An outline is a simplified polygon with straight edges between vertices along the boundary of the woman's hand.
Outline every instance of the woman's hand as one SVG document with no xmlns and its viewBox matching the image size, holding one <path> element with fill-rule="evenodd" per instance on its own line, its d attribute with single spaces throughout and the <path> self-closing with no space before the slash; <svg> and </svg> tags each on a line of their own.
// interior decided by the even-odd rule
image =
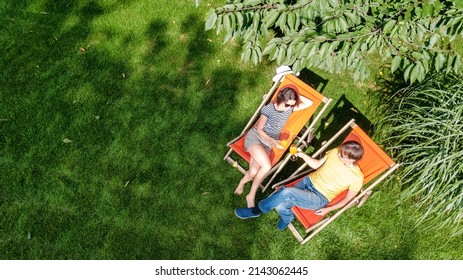
<svg viewBox="0 0 463 280">
<path fill-rule="evenodd" d="M 282 141 L 274 140 L 273 141 L 272 145 L 277 147 L 279 149 L 284 149 L 286 148 L 279 143 Z"/>
</svg>

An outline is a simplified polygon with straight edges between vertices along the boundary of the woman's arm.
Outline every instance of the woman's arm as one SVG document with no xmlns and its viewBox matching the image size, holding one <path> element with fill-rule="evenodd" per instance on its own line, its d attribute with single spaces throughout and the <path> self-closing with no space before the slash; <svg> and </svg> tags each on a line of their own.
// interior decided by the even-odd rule
<svg viewBox="0 0 463 280">
<path fill-rule="evenodd" d="M 270 147 L 279 146 L 279 149 L 284 148 L 280 146 L 279 145 L 279 141 L 276 140 L 269 136 L 263 129 L 268 119 L 266 116 L 261 114 L 261 115 L 258 121 L 257 132 L 269 145 L 270 143 Z"/>
<path fill-rule="evenodd" d="M 297 111 L 305 109 L 309 107 L 313 104 L 313 101 L 301 95 L 299 95 L 299 98 L 301 102 L 296 106 L 294 107 L 294 111 Z"/>
</svg>

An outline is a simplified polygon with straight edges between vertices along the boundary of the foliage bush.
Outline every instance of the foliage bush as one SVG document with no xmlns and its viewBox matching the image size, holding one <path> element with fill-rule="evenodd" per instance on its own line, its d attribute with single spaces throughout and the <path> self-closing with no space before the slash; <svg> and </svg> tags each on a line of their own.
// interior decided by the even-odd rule
<svg viewBox="0 0 463 280">
<path fill-rule="evenodd" d="M 399 202 L 409 201 L 416 205 L 420 215 L 418 219 L 419 224 L 425 222 L 430 227 L 450 225 L 455 229 L 453 234 L 462 234 L 463 230 L 459 226 L 463 217 L 463 96 L 463 87 L 460 76 L 447 74 L 433 74 L 421 84 L 399 90 L 386 110 L 386 116 L 382 122 L 387 136 L 388 146 L 392 147 L 393 153 L 398 160 L 404 164 L 400 178 L 403 190 L 400 196 Z"/>
<path fill-rule="evenodd" d="M 363 0 L 348 0 L 344 1 L 334 0 L 301 0 L 293 1 L 271 0 L 227 0 L 225 5 L 210 10 L 205 24 L 206 30 L 213 29 L 224 35 L 224 43 L 238 38 L 242 46 L 242 61 L 251 61 L 255 64 L 260 63 L 264 56 L 280 65 L 290 65 L 296 72 L 306 68 L 316 68 L 332 73 L 340 73 L 344 70 L 350 71 L 356 80 L 365 80 L 370 74 L 371 68 L 369 54 L 376 51 L 385 61 L 391 61 L 390 67 L 391 71 L 402 70 L 403 78 L 411 83 L 423 81 L 426 75 L 434 70 L 457 73 L 462 73 L 463 65 L 462 54 L 457 51 L 455 41 L 463 36 L 463 2 L 456 0 L 417 1 L 411 0 L 396 1 L 392 0 L 377 1 Z"/>
</svg>

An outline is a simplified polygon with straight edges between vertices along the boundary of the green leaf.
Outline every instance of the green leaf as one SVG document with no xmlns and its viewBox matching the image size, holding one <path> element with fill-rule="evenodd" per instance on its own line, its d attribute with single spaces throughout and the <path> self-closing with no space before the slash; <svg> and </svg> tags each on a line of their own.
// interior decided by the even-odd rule
<svg viewBox="0 0 463 280">
<path fill-rule="evenodd" d="M 257 65 L 259 63 L 260 59 L 260 58 L 257 51 L 253 49 L 252 52 L 251 58 L 253 63 L 255 64 L 253 65 Z"/>
<path fill-rule="evenodd" d="M 293 45 L 289 45 L 286 51 L 286 59 L 285 64 L 288 65 L 292 63 L 288 63 L 291 62 L 289 61 L 294 59 L 293 56 L 293 49 L 294 49 Z"/>
<path fill-rule="evenodd" d="M 276 59 L 278 54 L 278 49 L 276 46 L 275 48 L 271 49 L 269 53 L 268 58 L 271 62 L 272 61 Z"/>
<path fill-rule="evenodd" d="M 344 55 L 347 55 L 349 52 L 351 47 L 351 43 L 347 41 L 345 41 L 342 43 L 342 47 L 340 52 Z"/>
<path fill-rule="evenodd" d="M 349 26 L 346 20 L 343 16 L 340 16 L 339 19 L 339 26 L 342 32 L 344 32 L 348 31 L 349 27 Z"/>
<path fill-rule="evenodd" d="M 286 24 L 287 17 L 287 13 L 286 12 L 282 12 L 284 13 L 281 13 L 279 17 L 277 22 L 276 23 L 277 26 L 280 26 L 280 28 L 284 29 L 284 27 Z"/>
<path fill-rule="evenodd" d="M 419 78 L 420 74 L 420 67 L 421 63 L 420 61 L 416 62 L 416 63 L 411 71 L 410 76 L 410 83 L 412 84 Z"/>
<path fill-rule="evenodd" d="M 319 34 L 318 33 L 316 30 L 310 30 L 312 29 L 308 30 L 307 29 L 303 31 L 303 36 L 307 38 L 310 38 L 315 36 Z"/>
<path fill-rule="evenodd" d="M 301 56 L 308 56 L 310 51 L 310 48 L 313 46 L 309 43 L 304 43 L 304 45 L 300 52 L 301 54 Z"/>
<path fill-rule="evenodd" d="M 261 14 L 259 12 L 255 12 L 257 13 L 254 13 L 252 20 L 253 18 L 253 27 L 257 29 L 259 27 L 261 16 L 260 18 Z"/>
<path fill-rule="evenodd" d="M 461 72 L 461 69 L 463 65 L 462 60 L 460 55 L 458 55 L 455 57 L 454 66 L 454 72 L 458 74 Z"/>
<path fill-rule="evenodd" d="M 418 23 L 416 23 L 416 31 L 418 39 L 420 42 L 423 38 L 425 33 L 426 33 L 426 29 L 422 24 Z"/>
<path fill-rule="evenodd" d="M 230 13 L 230 29 L 235 30 L 236 24 L 236 15 L 232 13 L 231 15 Z"/>
<path fill-rule="evenodd" d="M 323 59 L 328 55 L 330 47 L 330 43 L 325 42 L 320 49 L 319 53 L 321 58 Z"/>
<path fill-rule="evenodd" d="M 324 59 L 326 69 L 331 73 L 334 73 L 334 64 L 333 57 L 330 55 L 328 55 L 325 59 L 325 61 Z"/>
<path fill-rule="evenodd" d="M 344 15 L 352 22 L 350 23 L 357 24 L 358 24 L 360 17 L 353 13 L 349 12 L 345 12 Z"/>
<path fill-rule="evenodd" d="M 230 10 L 234 10 L 235 9 L 235 5 L 231 4 L 227 4 L 223 6 L 223 8 L 230 11 Z"/>
<path fill-rule="evenodd" d="M 329 3 L 331 7 L 336 8 L 340 7 L 339 6 L 339 2 L 336 0 L 328 0 Z"/>
<path fill-rule="evenodd" d="M 446 73 L 448 74 L 452 69 L 453 64 L 454 60 L 454 57 L 449 55 L 447 61 Z"/>
<path fill-rule="evenodd" d="M 299 57 L 302 55 L 304 55 L 304 53 L 302 52 L 305 46 L 305 43 L 303 42 L 299 42 L 301 43 L 298 43 L 294 49 L 295 55 Z"/>
<path fill-rule="evenodd" d="M 335 27 L 335 22 L 334 20 L 330 20 L 326 22 L 323 25 L 323 26 L 325 30 L 325 32 L 330 33 L 334 33 L 336 32 Z"/>
<path fill-rule="evenodd" d="M 348 56 L 348 60 L 349 60 L 351 64 L 353 62 L 354 58 L 356 58 L 358 50 L 362 44 L 363 40 L 358 40 L 353 46 Z"/>
<path fill-rule="evenodd" d="M 322 35 L 314 37 L 314 40 L 320 42 L 324 42 L 329 38 L 325 37 L 327 36 Z"/>
<path fill-rule="evenodd" d="M 311 49 L 307 56 L 309 59 L 316 54 L 319 49 L 319 47 L 320 43 L 318 42 L 314 42 L 314 43 L 311 47 Z"/>
<path fill-rule="evenodd" d="M 412 52 L 412 57 L 418 60 L 419 60 L 423 59 L 423 55 L 421 53 L 417 52 Z"/>
<path fill-rule="evenodd" d="M 281 65 L 285 58 L 286 50 L 285 48 L 281 47 L 278 49 L 278 53 L 277 58 L 276 60 L 278 65 Z"/>
<path fill-rule="evenodd" d="M 389 21 L 384 25 L 383 31 L 385 34 L 389 34 L 392 29 L 395 25 L 396 24 L 396 20 L 393 19 Z"/>
<path fill-rule="evenodd" d="M 407 81 L 411 80 L 410 79 L 410 74 L 415 65 L 413 64 L 411 64 L 405 69 L 404 74 L 404 79 Z"/>
<path fill-rule="evenodd" d="M 269 42 L 265 47 L 263 53 L 265 55 L 269 54 L 275 47 L 276 49 L 277 44 L 276 46 L 276 43 L 271 43 Z"/>
<path fill-rule="evenodd" d="M 267 45 L 264 49 L 263 54 L 265 55 L 270 54 L 273 50 L 274 49 L 276 48 L 276 44 L 272 43 L 273 44 L 267 44 Z"/>
<path fill-rule="evenodd" d="M 239 13 L 236 13 L 237 20 L 238 24 L 238 28 L 236 29 L 241 29 L 244 23 L 244 18 L 242 14 L 238 12 Z"/>
<path fill-rule="evenodd" d="M 242 54 L 241 59 L 242 61 L 246 63 L 247 62 L 250 60 L 252 54 L 252 50 L 249 48 Z"/>
<path fill-rule="evenodd" d="M 272 44 L 272 43 L 276 44 L 280 44 L 282 42 L 282 38 L 278 37 L 274 37 L 276 38 L 271 39 L 268 44 Z"/>
<path fill-rule="evenodd" d="M 218 17 L 214 10 L 211 10 L 211 12 L 206 21 L 205 26 L 205 30 L 208 30 L 213 29 L 216 23 Z"/>
<path fill-rule="evenodd" d="M 294 63 L 291 68 L 292 68 L 292 70 L 296 73 L 300 71 L 301 69 L 302 71 L 302 67 L 301 60 L 297 59 Z"/>
<path fill-rule="evenodd" d="M 418 72 L 417 80 L 420 82 L 422 82 L 424 79 L 426 75 L 426 72 L 424 67 L 421 61 L 420 60 L 417 64 Z"/>
<path fill-rule="evenodd" d="M 424 68 L 424 72 L 426 73 L 429 72 L 429 68 L 430 60 L 426 59 L 425 59 L 421 60 L 421 61 Z"/>
<path fill-rule="evenodd" d="M 402 58 L 400 55 L 396 55 L 393 59 L 391 65 L 391 73 L 393 73 L 399 68 L 400 64 L 401 64 Z"/>
<path fill-rule="evenodd" d="M 439 14 L 443 6 L 441 2 L 439 0 L 435 0 L 437 1 L 434 1 L 434 12 L 435 14 Z"/>
<path fill-rule="evenodd" d="M 224 27 L 227 32 L 231 29 L 231 18 L 230 14 L 227 14 L 223 15 L 223 21 Z"/>
<path fill-rule="evenodd" d="M 433 12 L 433 6 L 430 5 L 426 3 L 424 3 L 423 6 L 423 14 L 422 12 L 423 17 L 428 17 L 432 16 Z"/>
<path fill-rule="evenodd" d="M 440 38 L 440 36 L 439 35 L 435 33 L 435 34 L 432 35 L 429 41 L 429 46 L 431 49 Z"/>
<path fill-rule="evenodd" d="M 261 3 L 261 0 L 246 0 L 242 3 L 246 6 L 253 6 L 257 5 Z"/>
<path fill-rule="evenodd" d="M 270 10 L 263 19 L 262 21 L 266 23 L 267 27 L 271 27 L 275 22 L 278 18 L 280 14 L 277 10 Z"/>
<path fill-rule="evenodd" d="M 225 36 L 224 35 L 224 39 L 223 44 L 227 43 L 233 36 L 233 30 L 229 29 Z"/>
<path fill-rule="evenodd" d="M 290 30 L 295 30 L 295 28 L 296 16 L 294 12 L 290 12 L 289 14 L 288 12 L 287 21 L 287 25 L 289 26 Z"/>
</svg>

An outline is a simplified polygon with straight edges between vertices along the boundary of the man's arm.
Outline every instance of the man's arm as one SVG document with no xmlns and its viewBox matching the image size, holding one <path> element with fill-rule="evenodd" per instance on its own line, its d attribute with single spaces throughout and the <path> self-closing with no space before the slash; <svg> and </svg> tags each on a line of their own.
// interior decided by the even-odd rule
<svg viewBox="0 0 463 280">
<path fill-rule="evenodd" d="M 355 197 L 358 193 L 358 191 L 356 191 L 348 190 L 347 194 L 346 195 L 342 200 L 335 204 L 324 208 L 319 209 L 315 211 L 315 214 L 323 216 L 334 210 L 338 209 L 344 206 Z"/>
<path fill-rule="evenodd" d="M 295 155 L 303 159 L 310 167 L 314 169 L 318 169 L 326 160 L 326 156 L 321 159 L 315 159 L 306 154 L 301 151 L 297 151 L 299 152 Z"/>
</svg>

